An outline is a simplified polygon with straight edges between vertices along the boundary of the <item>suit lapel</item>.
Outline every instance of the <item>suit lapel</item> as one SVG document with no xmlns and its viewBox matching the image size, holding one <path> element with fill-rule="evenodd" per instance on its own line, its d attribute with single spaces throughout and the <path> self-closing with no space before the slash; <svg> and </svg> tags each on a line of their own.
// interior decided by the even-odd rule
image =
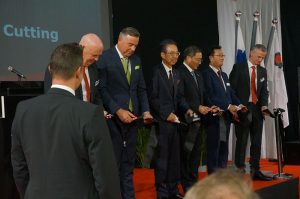
<svg viewBox="0 0 300 199">
<path fill-rule="evenodd" d="M 114 65 L 117 67 L 116 70 L 119 71 L 120 75 L 122 79 L 122 80 L 126 83 L 124 84 L 129 86 L 129 84 L 127 80 L 126 75 L 124 70 L 123 65 L 120 58 L 118 53 L 116 49 L 114 47 L 113 49 L 112 60 L 114 61 Z"/>
<path fill-rule="evenodd" d="M 243 65 L 241 66 L 243 67 L 242 74 L 243 72 L 242 77 L 244 77 L 247 79 L 245 80 L 247 84 L 247 88 L 250 93 L 250 80 L 249 67 L 247 62 Z"/>
<path fill-rule="evenodd" d="M 161 76 L 163 81 L 164 82 L 166 87 L 169 88 L 166 90 L 168 90 L 170 95 L 172 95 L 172 93 L 170 89 L 168 76 L 165 69 L 163 65 L 161 63 L 159 70 Z M 173 81 L 174 79 L 174 74 L 173 76 Z"/>
<path fill-rule="evenodd" d="M 189 80 L 189 82 L 192 82 L 193 87 L 194 85 L 195 90 L 199 91 L 199 90 L 194 78 L 191 73 L 186 67 L 187 66 L 183 65 L 184 69 L 186 75 Z M 199 86 L 199 83 L 198 78 L 200 77 L 197 77 L 198 74 L 197 74 L 195 70 L 194 72 L 196 76 L 196 77 L 196 79 Z"/>
<path fill-rule="evenodd" d="M 257 92 L 257 96 L 259 99 L 259 94 L 262 86 L 262 82 L 267 80 L 263 80 L 262 73 L 261 65 L 260 67 L 258 64 L 257 69 L 257 90 L 256 94 Z M 261 81 L 262 80 L 264 81 Z"/>
</svg>

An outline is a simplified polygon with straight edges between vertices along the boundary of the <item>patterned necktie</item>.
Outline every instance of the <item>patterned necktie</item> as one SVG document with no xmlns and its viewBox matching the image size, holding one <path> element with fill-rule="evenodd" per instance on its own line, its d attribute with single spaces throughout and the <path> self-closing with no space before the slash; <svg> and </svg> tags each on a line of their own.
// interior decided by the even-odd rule
<svg viewBox="0 0 300 199">
<path fill-rule="evenodd" d="M 222 85 L 223 85 L 223 87 L 226 91 L 226 88 L 223 81 L 222 77 L 221 68 L 220 71 L 219 69 L 217 73 Z"/>
<path fill-rule="evenodd" d="M 192 75 L 196 83 L 196 84 L 198 88 L 198 84 L 196 76 L 194 71 L 191 71 L 191 75 Z"/>
<path fill-rule="evenodd" d="M 90 102 L 90 87 L 87 76 L 85 71 L 86 67 L 82 67 L 83 78 L 85 83 L 86 95 L 86 101 L 89 102 Z"/>
<path fill-rule="evenodd" d="M 256 79 L 256 75 L 255 66 L 250 67 L 252 68 L 251 79 L 251 91 L 252 99 L 252 103 L 255 104 L 257 103 L 256 86 L 255 79 Z"/>
<path fill-rule="evenodd" d="M 130 85 L 131 77 L 131 73 L 129 69 L 129 62 L 128 58 L 123 57 L 121 60 L 123 67 L 126 77 L 127 80 L 129 85 Z M 132 113 L 133 109 L 133 105 L 131 97 L 129 100 L 129 106 L 128 108 Z"/>
</svg>

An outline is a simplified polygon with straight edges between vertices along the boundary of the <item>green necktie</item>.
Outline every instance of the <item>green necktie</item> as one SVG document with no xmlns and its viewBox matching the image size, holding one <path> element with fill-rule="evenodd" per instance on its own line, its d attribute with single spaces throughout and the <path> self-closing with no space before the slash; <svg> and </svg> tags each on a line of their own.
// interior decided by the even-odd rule
<svg viewBox="0 0 300 199">
<path fill-rule="evenodd" d="M 121 59 L 123 67 L 126 77 L 127 80 L 130 85 L 130 78 L 131 74 L 129 69 L 129 65 L 128 58 L 123 58 Z"/>
<path fill-rule="evenodd" d="M 130 86 L 131 74 L 131 73 L 129 69 L 129 62 L 128 58 L 123 57 L 121 60 L 123 67 L 126 77 L 127 80 Z M 133 106 L 131 98 L 130 97 L 129 103 L 129 107 L 128 107 L 131 112 L 133 111 Z"/>
</svg>

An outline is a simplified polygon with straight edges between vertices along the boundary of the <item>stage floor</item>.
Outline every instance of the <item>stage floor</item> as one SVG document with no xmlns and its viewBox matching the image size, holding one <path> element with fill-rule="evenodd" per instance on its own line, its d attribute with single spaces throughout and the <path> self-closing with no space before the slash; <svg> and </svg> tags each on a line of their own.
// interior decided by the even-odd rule
<svg viewBox="0 0 300 199">
<path fill-rule="evenodd" d="M 293 174 L 293 179 L 288 181 L 283 180 L 263 181 L 253 181 L 253 189 L 259 193 L 264 199 L 272 198 L 273 199 L 278 198 L 295 199 L 299 198 L 299 183 L 300 169 L 300 165 L 287 165 L 283 167 L 283 172 Z M 136 196 L 137 199 L 156 199 L 156 194 L 154 184 L 154 173 L 153 169 L 144 169 L 136 168 L 134 171 L 134 181 Z M 261 171 L 268 171 L 274 174 L 278 173 L 278 167 L 276 162 L 270 162 L 262 159 L 261 164 Z M 199 180 L 200 180 L 207 176 L 206 172 L 200 172 Z M 281 197 L 282 194 L 286 197 Z"/>
</svg>

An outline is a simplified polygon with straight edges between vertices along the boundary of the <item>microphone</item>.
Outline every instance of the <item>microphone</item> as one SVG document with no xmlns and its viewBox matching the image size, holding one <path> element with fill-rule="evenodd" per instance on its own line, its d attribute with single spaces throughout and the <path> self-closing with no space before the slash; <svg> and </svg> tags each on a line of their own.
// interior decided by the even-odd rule
<svg viewBox="0 0 300 199">
<path fill-rule="evenodd" d="M 17 76 L 21 78 L 26 79 L 25 75 L 24 75 L 20 72 L 15 69 L 11 66 L 8 66 L 8 71 L 9 71 L 16 74 Z"/>
</svg>

